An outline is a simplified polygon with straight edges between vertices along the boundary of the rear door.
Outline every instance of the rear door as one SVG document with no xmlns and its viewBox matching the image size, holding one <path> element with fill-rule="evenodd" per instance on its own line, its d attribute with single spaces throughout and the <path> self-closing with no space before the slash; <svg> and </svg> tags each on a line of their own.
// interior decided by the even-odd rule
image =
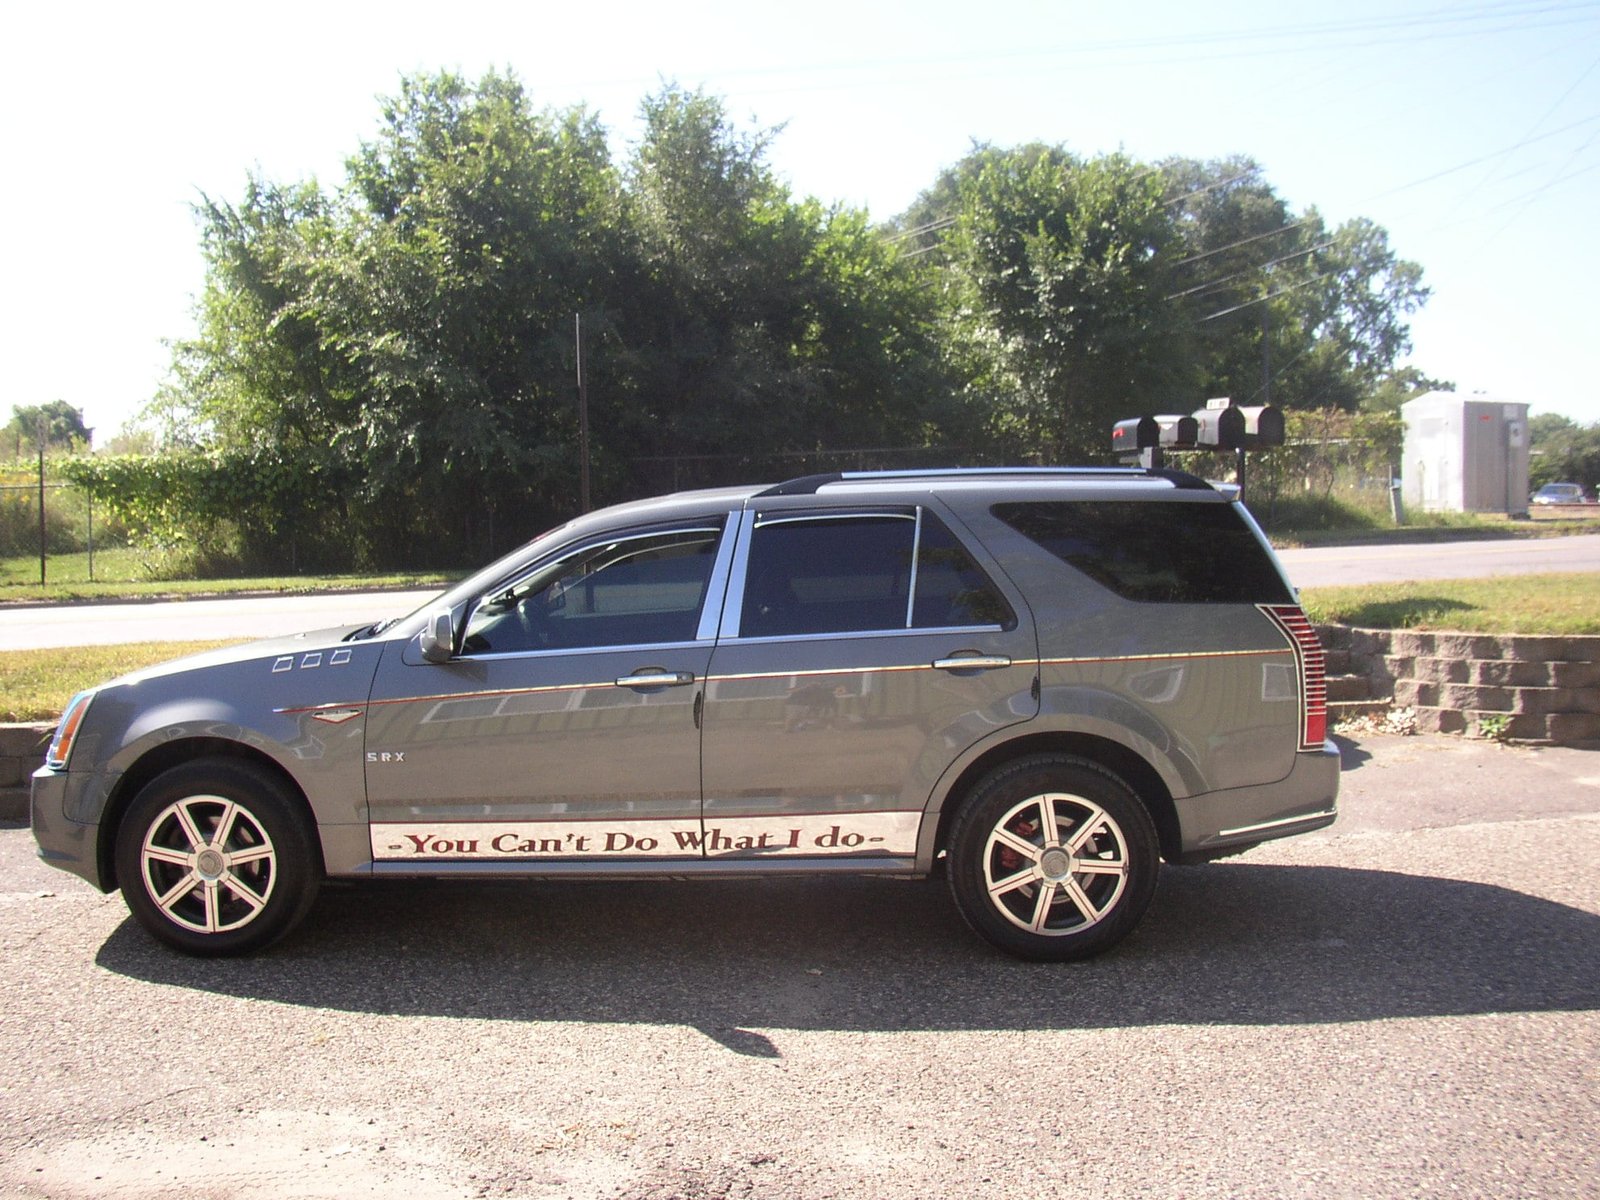
<svg viewBox="0 0 1600 1200">
<path fill-rule="evenodd" d="M 709 858 L 844 856 L 911 859 L 925 806 L 940 774 L 963 750 L 994 730 L 1035 715 L 1036 641 L 1025 604 L 927 507 L 866 507 L 848 510 L 746 511 L 705 702 L 703 748 L 705 849 Z"/>
</svg>

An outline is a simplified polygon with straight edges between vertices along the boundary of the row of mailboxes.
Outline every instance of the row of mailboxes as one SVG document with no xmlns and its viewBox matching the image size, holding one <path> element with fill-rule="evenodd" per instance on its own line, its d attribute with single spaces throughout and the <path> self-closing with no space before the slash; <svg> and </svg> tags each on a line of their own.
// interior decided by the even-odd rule
<svg viewBox="0 0 1600 1200">
<path fill-rule="evenodd" d="M 1147 449 L 1178 450 L 1246 450 L 1278 446 L 1284 444 L 1284 419 L 1280 410 L 1272 406 L 1233 406 L 1198 409 L 1191 415 L 1164 415 L 1133 418 L 1117 422 L 1112 430 L 1112 451 L 1121 454 L 1136 454 Z"/>
</svg>

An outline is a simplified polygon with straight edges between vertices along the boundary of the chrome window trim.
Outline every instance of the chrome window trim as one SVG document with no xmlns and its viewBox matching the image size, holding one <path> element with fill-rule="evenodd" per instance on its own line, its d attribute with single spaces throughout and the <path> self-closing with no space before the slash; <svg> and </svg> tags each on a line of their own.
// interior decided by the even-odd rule
<svg viewBox="0 0 1600 1200">
<path fill-rule="evenodd" d="M 921 509 L 919 505 L 916 512 L 885 510 L 841 510 L 834 512 L 818 512 L 814 510 L 795 512 L 785 510 L 757 511 L 755 525 L 757 529 L 783 524 L 860 519 L 901 519 L 917 521 Z"/>
<path fill-rule="evenodd" d="M 645 653 L 659 651 L 706 648 L 707 642 L 697 639 L 684 641 L 577 647 L 516 651 L 494 652 L 458 655 L 456 660 L 476 663 L 526 659 L 558 658 L 565 656 L 588 656 L 613 653 Z"/>
<path fill-rule="evenodd" d="M 1008 627 L 1002 624 L 932 626 L 918 627 L 914 622 L 921 534 L 926 506 L 916 505 L 911 512 L 889 510 L 853 509 L 830 512 L 789 512 L 782 510 L 769 514 L 747 508 L 740 516 L 718 640 L 749 645 L 917 634 L 1007 633 Z M 821 520 L 880 519 L 884 518 L 912 520 L 914 529 L 905 626 L 811 634 L 789 634 L 754 637 L 741 634 L 742 609 L 748 581 L 749 560 L 754 532 L 768 526 Z M 993 574 L 974 558 L 974 563 L 1013 610 L 1017 606 L 993 580 Z M 959 545 L 966 546 L 959 536 L 950 532 Z"/>
<path fill-rule="evenodd" d="M 736 640 L 743 644 L 752 644 L 860 635 L 879 631 L 848 631 L 817 635 L 779 635 L 767 637 L 745 637 L 740 632 L 743 602 L 748 578 L 749 555 L 754 532 L 765 527 L 806 522 L 875 519 L 901 519 L 914 521 L 916 529 L 920 530 L 921 505 L 911 512 L 888 509 L 846 509 L 835 511 L 746 510 L 741 521 L 739 542 L 722 623 L 723 640 Z M 915 557 L 913 553 L 911 583 L 915 583 Z M 915 604 L 914 585 L 910 595 L 910 603 Z M 891 629 L 882 632 L 904 632 L 908 629 Z"/>
<path fill-rule="evenodd" d="M 573 647 L 554 650 L 493 652 L 480 654 L 458 649 L 451 659 L 476 662 L 507 658 L 568 653 L 591 653 L 602 651 L 696 645 L 704 635 L 705 618 L 718 567 L 723 561 L 724 554 L 721 542 L 726 540 L 727 523 L 721 527 L 690 522 L 680 527 L 670 523 L 645 530 L 594 535 L 567 543 L 479 593 L 466 607 L 458 636 L 463 638 L 477 612 L 490 595 L 513 589 L 538 572 L 564 559 L 600 545 L 621 543 L 657 537 L 707 532 L 720 540 L 702 600 L 696 640 L 670 643 L 649 643 L 640 645 Z"/>
<path fill-rule="evenodd" d="M 724 642 L 745 645 L 784 643 L 789 644 L 807 642 L 852 639 L 938 635 L 953 636 L 1007 632 L 1003 625 L 980 625 L 875 629 L 843 631 L 815 634 L 776 635 L 755 637 L 729 636 Z"/>
</svg>

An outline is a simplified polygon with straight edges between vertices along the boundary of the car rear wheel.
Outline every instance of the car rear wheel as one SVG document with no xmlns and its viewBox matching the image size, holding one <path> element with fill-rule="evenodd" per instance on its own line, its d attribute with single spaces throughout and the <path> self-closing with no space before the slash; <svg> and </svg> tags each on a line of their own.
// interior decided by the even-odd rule
<svg viewBox="0 0 1600 1200">
<path fill-rule="evenodd" d="M 170 769 L 145 786 L 135 798 L 119 827 L 115 849 L 117 877 L 125 900 L 134 917 L 158 939 L 186 953 L 209 956 L 244 953 L 264 947 L 287 933 L 309 910 L 320 880 L 320 855 L 302 805 L 277 778 L 250 764 L 225 760 L 203 760 Z"/>
<path fill-rule="evenodd" d="M 949 839 L 949 881 L 957 906 L 974 930 L 998 947 L 1014 955 L 1035 960 L 1064 961 L 1085 958 L 1110 948 L 1133 931 L 1153 896 L 1159 864 L 1157 835 L 1145 806 L 1119 778 L 1091 761 L 1064 755 L 1036 755 L 1007 764 L 980 781 L 958 813 Z"/>
</svg>

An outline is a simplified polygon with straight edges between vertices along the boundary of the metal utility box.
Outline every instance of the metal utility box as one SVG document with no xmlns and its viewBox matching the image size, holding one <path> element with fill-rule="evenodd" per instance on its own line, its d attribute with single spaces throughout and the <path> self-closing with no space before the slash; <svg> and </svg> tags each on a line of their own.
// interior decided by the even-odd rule
<svg viewBox="0 0 1600 1200">
<path fill-rule="evenodd" d="M 1401 410 L 1405 429 L 1402 468 L 1402 492 L 1405 504 L 1428 511 L 1494 512 L 1521 516 L 1528 512 L 1529 462 L 1528 405 L 1444 392 L 1430 392 L 1404 404 Z"/>
</svg>

